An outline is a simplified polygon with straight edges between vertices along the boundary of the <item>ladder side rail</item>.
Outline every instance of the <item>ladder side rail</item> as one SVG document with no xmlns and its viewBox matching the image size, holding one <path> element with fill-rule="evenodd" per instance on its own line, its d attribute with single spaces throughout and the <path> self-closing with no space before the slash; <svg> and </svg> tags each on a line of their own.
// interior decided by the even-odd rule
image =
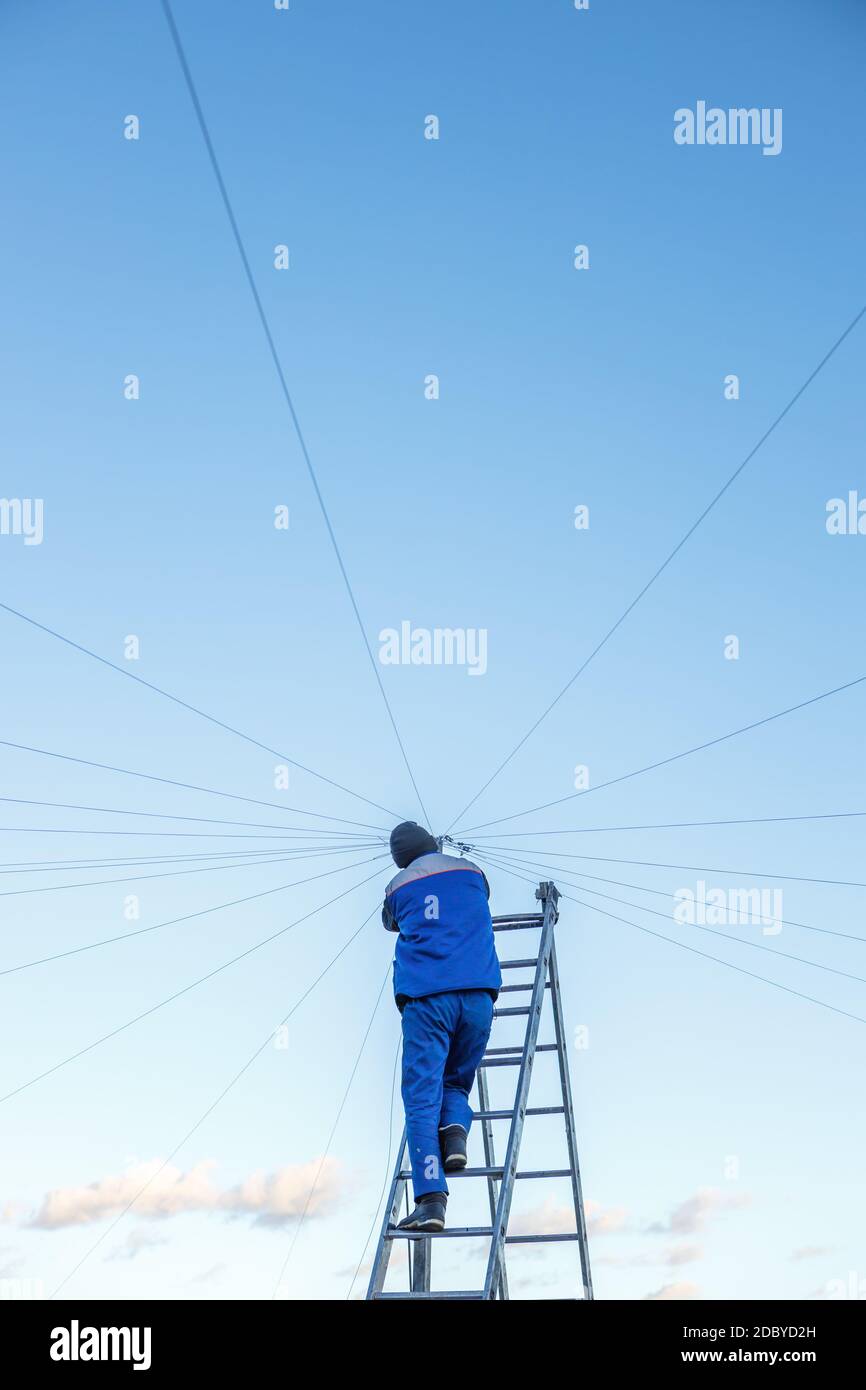
<svg viewBox="0 0 866 1390">
<path fill-rule="evenodd" d="M 366 1299 L 370 1300 L 382 1293 L 392 1250 L 393 1241 L 386 1236 L 390 1226 L 398 1222 L 400 1206 L 407 1188 L 407 1180 L 401 1177 L 404 1155 L 407 1145 L 407 1133 L 405 1128 L 397 1151 L 396 1162 L 388 1195 L 366 1295 Z"/>
<path fill-rule="evenodd" d="M 422 1236 L 410 1242 L 410 1268 L 411 1272 L 410 1283 L 411 1295 L 429 1294 L 431 1289 L 432 1242 L 430 1236 Z"/>
<path fill-rule="evenodd" d="M 516 1088 L 514 1113 L 507 1146 L 484 1287 L 484 1299 L 491 1300 L 504 1260 L 505 1237 L 513 1194 L 516 1170 L 543 1002 L 557 911 L 558 891 L 553 883 L 541 883 L 536 893 L 544 908 L 542 931 L 525 1037 Z"/>
<path fill-rule="evenodd" d="M 549 966 L 555 1030 L 558 1047 L 559 1068 L 564 1110 L 564 1117 L 571 1174 L 572 1188 L 584 1291 L 584 1297 L 588 1300 L 594 1299 L 586 1223 L 579 1164 L 576 1126 L 567 1053 L 567 1044 L 555 944 L 552 943 Z"/>
<path fill-rule="evenodd" d="M 487 1117 L 490 1110 L 489 1091 L 485 1070 L 481 1068 L 477 1074 L 477 1085 L 480 1111 L 485 1115 L 479 1122 L 482 1130 L 485 1166 L 491 1168 L 496 1167 L 492 1121 Z M 495 1226 L 499 1184 L 496 1178 L 488 1176 L 487 1180 L 488 1198 L 491 1222 L 491 1226 Z M 497 1287 L 497 1292 L 499 1300 L 508 1300 L 509 1296 L 504 1258 L 501 1263 L 500 1275 Z"/>
</svg>

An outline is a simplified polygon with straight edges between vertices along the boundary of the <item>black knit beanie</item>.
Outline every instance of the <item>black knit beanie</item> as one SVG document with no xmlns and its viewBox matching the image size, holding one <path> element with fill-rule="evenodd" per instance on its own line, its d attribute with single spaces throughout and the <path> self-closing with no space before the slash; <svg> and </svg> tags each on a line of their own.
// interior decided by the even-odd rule
<svg viewBox="0 0 866 1390">
<path fill-rule="evenodd" d="M 439 846 L 433 836 L 421 826 L 409 820 L 396 826 L 390 834 L 390 850 L 397 868 L 406 868 L 416 859 L 423 855 L 438 852 Z"/>
</svg>

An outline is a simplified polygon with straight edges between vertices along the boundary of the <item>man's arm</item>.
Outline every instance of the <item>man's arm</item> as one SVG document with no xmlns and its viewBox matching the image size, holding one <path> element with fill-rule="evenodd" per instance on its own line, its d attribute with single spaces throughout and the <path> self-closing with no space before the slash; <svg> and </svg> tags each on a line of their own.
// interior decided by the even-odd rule
<svg viewBox="0 0 866 1390">
<path fill-rule="evenodd" d="M 484 884 L 486 896 L 489 902 L 490 896 L 490 887 L 486 875 L 479 865 L 470 859 L 466 859 L 465 862 L 481 875 Z"/>
<path fill-rule="evenodd" d="M 387 897 L 383 903 L 382 914 L 382 923 L 385 929 L 392 932 L 399 932 L 399 925 L 391 909 Z"/>
</svg>

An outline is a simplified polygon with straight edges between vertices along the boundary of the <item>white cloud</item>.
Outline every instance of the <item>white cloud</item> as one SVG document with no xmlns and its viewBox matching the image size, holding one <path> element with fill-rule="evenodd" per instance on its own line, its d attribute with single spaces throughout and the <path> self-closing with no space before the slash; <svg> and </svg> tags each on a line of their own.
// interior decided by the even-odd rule
<svg viewBox="0 0 866 1390">
<path fill-rule="evenodd" d="M 364 1259 L 360 1267 L 354 1265 L 341 1267 L 334 1272 L 334 1277 L 340 1279 L 350 1279 L 356 1275 L 355 1288 L 366 1284 L 373 1267 L 373 1255 Z M 406 1248 L 410 1242 L 393 1242 L 396 1247 L 392 1251 L 389 1261 L 389 1270 L 402 1269 L 408 1265 L 408 1253 Z"/>
<path fill-rule="evenodd" d="M 520 1277 L 509 1281 L 509 1288 L 532 1290 L 545 1287 L 550 1288 L 563 1282 L 561 1275 L 555 1272 L 540 1273 L 536 1272 L 529 1276 Z"/>
<path fill-rule="evenodd" d="M 701 1246 L 681 1244 L 669 1248 L 664 1254 L 663 1261 L 668 1267 L 676 1267 L 702 1259 L 704 1252 Z"/>
<path fill-rule="evenodd" d="M 702 1259 L 704 1252 L 701 1246 L 683 1244 L 671 1246 L 662 1251 L 652 1250 L 630 1255 L 603 1255 L 596 1258 L 595 1263 L 618 1268 L 654 1267 L 663 1266 L 673 1268 Z"/>
<path fill-rule="evenodd" d="M 694 1299 L 699 1296 L 700 1291 L 697 1285 L 686 1282 L 667 1284 L 655 1291 L 645 1295 L 645 1301 L 677 1301 Z"/>
<path fill-rule="evenodd" d="M 575 1228 L 575 1217 L 573 1204 L 558 1204 L 549 1197 L 541 1204 L 522 1213 L 512 1214 L 508 1228 L 509 1234 L 542 1234 L 546 1235 L 573 1232 Z"/>
<path fill-rule="evenodd" d="M 570 1203 L 559 1203 L 548 1197 L 542 1204 L 520 1213 L 512 1213 L 509 1223 L 509 1234 L 533 1234 L 546 1235 L 571 1233 L 575 1231 L 574 1206 Z M 627 1216 L 625 1208 L 611 1208 L 604 1211 L 597 1202 L 586 1201 L 584 1205 L 588 1234 L 595 1237 L 620 1231 L 625 1227 Z"/>
<path fill-rule="evenodd" d="M 234 1216 L 251 1216 L 259 1223 L 280 1225 L 302 1214 L 315 1180 L 317 1184 L 307 1208 L 308 1217 L 320 1216 L 332 1208 L 343 1191 L 341 1164 L 334 1158 L 314 1159 L 307 1164 L 283 1167 L 272 1173 L 257 1172 L 231 1188 L 220 1189 L 213 1180 L 214 1160 L 202 1160 L 185 1172 L 168 1164 L 164 1167 L 159 1159 L 133 1165 L 120 1175 L 111 1175 L 84 1186 L 53 1189 L 46 1194 L 38 1210 L 24 1223 L 32 1228 L 53 1229 L 88 1224 L 125 1211 L 133 1201 L 137 1217 L 166 1218 L 192 1212 L 211 1212 Z"/>
<path fill-rule="evenodd" d="M 746 1194 L 734 1194 L 724 1193 L 717 1189 L 701 1189 L 694 1195 L 675 1207 L 665 1222 L 655 1223 L 649 1227 L 650 1232 L 680 1235 L 693 1234 L 703 1230 L 708 1217 L 728 1210 L 740 1209 L 749 1205 L 751 1198 Z"/>
<path fill-rule="evenodd" d="M 222 1277 L 229 1267 L 223 1263 L 216 1263 L 195 1276 L 190 1280 L 190 1284 L 197 1285 L 210 1283 Z"/>
<path fill-rule="evenodd" d="M 592 1201 L 585 1201 L 584 1208 L 589 1235 L 597 1236 L 619 1232 L 626 1228 L 627 1214 L 626 1208 L 610 1208 L 606 1210 L 602 1209 L 599 1203 Z"/>
<path fill-rule="evenodd" d="M 128 1233 L 124 1242 L 115 1248 L 107 1258 L 112 1259 L 133 1259 L 144 1250 L 150 1248 L 167 1244 L 167 1240 L 143 1228 L 136 1227 Z"/>
<path fill-rule="evenodd" d="M 0 1247 L 0 1278 L 10 1278 L 16 1276 L 23 1264 L 23 1255 L 13 1247 Z"/>
</svg>

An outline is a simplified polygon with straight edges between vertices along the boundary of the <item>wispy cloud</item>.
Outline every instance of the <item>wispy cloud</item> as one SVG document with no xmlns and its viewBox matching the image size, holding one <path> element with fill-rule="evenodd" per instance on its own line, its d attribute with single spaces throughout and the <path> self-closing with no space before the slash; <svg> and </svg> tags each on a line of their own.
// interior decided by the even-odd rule
<svg viewBox="0 0 866 1390">
<path fill-rule="evenodd" d="M 12 1247 L 0 1247 L 0 1278 L 10 1278 L 16 1276 L 23 1263 L 23 1257 L 20 1251 Z"/>
<path fill-rule="evenodd" d="M 573 1233 L 575 1229 L 574 1206 L 569 1203 L 558 1203 L 549 1197 L 543 1203 L 519 1213 L 512 1213 L 509 1223 L 509 1234 L 534 1234 L 545 1235 Z M 625 1208 L 611 1208 L 604 1211 L 597 1202 L 586 1201 L 584 1205 L 588 1234 L 595 1237 L 620 1231 L 626 1226 L 627 1214 Z"/>
<path fill-rule="evenodd" d="M 788 1259 L 795 1262 L 820 1257 L 829 1254 L 834 1253 L 834 1247 L 822 1246 L 805 1246 L 796 1249 L 789 1255 Z"/>
<path fill-rule="evenodd" d="M 652 1250 L 630 1255 L 603 1255 L 596 1257 L 595 1264 L 618 1268 L 633 1268 L 651 1266 L 655 1267 L 662 1266 L 672 1268 L 695 1262 L 703 1258 L 704 1250 L 700 1245 L 679 1244 L 671 1246 L 664 1250 Z"/>
<path fill-rule="evenodd" d="M 162 1160 L 155 1160 L 133 1165 L 121 1174 L 104 1177 L 87 1185 L 53 1189 L 46 1194 L 39 1207 L 23 1224 L 30 1227 L 48 1230 L 93 1223 L 125 1210 L 134 1200 L 136 1216 L 164 1219 L 188 1213 L 207 1212 L 234 1217 L 251 1216 L 257 1224 L 281 1225 L 301 1215 L 322 1162 L 316 1158 L 305 1164 L 280 1168 L 273 1173 L 257 1172 L 234 1186 L 221 1189 L 213 1179 L 214 1160 L 202 1160 L 185 1172 L 169 1165 L 159 1172 Z M 320 1216 L 331 1210 L 343 1192 L 342 1168 L 337 1159 L 325 1158 L 307 1212 L 308 1217 Z"/>
<path fill-rule="evenodd" d="M 665 1285 L 659 1289 L 646 1295 L 644 1301 L 679 1301 L 697 1298 L 701 1292 L 697 1285 L 687 1282 L 679 1282 Z"/>
<path fill-rule="evenodd" d="M 563 1280 L 561 1275 L 555 1272 L 536 1272 L 531 1275 L 519 1277 L 509 1281 L 509 1286 L 518 1289 L 533 1290 L 544 1287 L 549 1289 L 556 1285 L 560 1285 L 564 1288 L 570 1286 Z"/>
<path fill-rule="evenodd" d="M 107 1258 L 111 1260 L 120 1259 L 133 1259 L 144 1250 L 168 1244 L 165 1238 L 143 1228 L 136 1227 L 128 1233 L 124 1242 L 115 1248 Z"/>
<path fill-rule="evenodd" d="M 553 1199 L 548 1198 L 542 1204 L 521 1213 L 512 1214 L 509 1223 L 509 1234 L 557 1234 L 575 1231 L 575 1214 L 573 1205 L 556 1203 Z"/>
<path fill-rule="evenodd" d="M 584 1206 L 585 1215 L 589 1234 L 595 1236 L 616 1233 L 626 1229 L 628 1214 L 625 1208 L 613 1208 L 603 1209 L 600 1204 L 593 1201 L 585 1201 Z"/>
<path fill-rule="evenodd" d="M 355 1265 L 341 1267 L 334 1271 L 334 1277 L 339 1279 L 346 1278 L 351 1279 L 356 1273 L 357 1267 L 357 1282 L 367 1280 L 373 1268 L 373 1255 L 365 1258 L 359 1268 Z M 398 1247 L 393 1250 L 389 1260 L 389 1270 L 404 1268 L 408 1263 L 407 1242 L 393 1243 Z"/>
<path fill-rule="evenodd" d="M 216 1263 L 196 1275 L 189 1281 L 191 1285 L 199 1285 L 212 1283 L 220 1278 L 228 1270 L 228 1266 L 223 1263 Z"/>
<path fill-rule="evenodd" d="M 746 1194 L 724 1193 L 718 1189 L 707 1188 L 702 1189 L 675 1207 L 665 1221 L 652 1224 L 648 1229 L 650 1233 L 681 1235 L 694 1234 L 703 1230 L 709 1217 L 727 1211 L 744 1208 L 750 1204 L 751 1198 Z"/>
</svg>

